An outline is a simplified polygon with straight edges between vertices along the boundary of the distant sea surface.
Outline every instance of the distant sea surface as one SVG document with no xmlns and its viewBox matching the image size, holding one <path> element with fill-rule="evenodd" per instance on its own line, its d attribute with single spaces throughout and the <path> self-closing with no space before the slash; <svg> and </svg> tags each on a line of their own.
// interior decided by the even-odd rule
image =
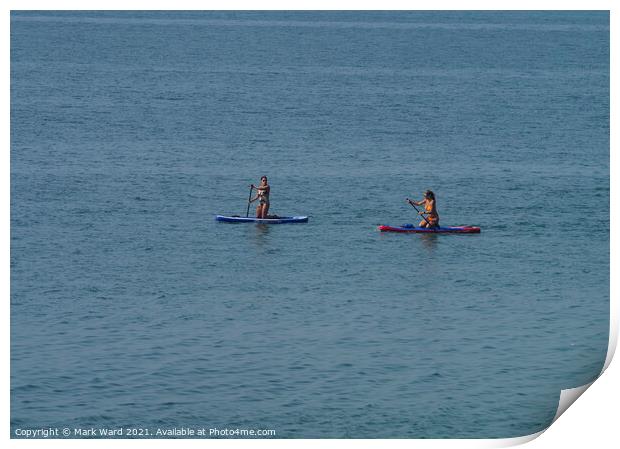
<svg viewBox="0 0 620 449">
<path fill-rule="evenodd" d="M 374 438 L 515 437 L 544 429 L 553 419 L 561 390 L 593 381 L 606 358 L 609 326 L 609 16 L 608 12 L 21 12 L 11 13 L 11 429 L 85 427 L 274 429 L 279 438 Z M 427 188 L 435 191 L 442 225 L 480 225 L 481 235 L 406 235 L 378 233 L 377 225 L 419 222 L 405 198 L 419 199 Z M 249 188 L 265 173 L 271 184 L 271 213 L 310 216 L 307 225 L 216 224 L 214 214 L 245 215 Z"/>
</svg>

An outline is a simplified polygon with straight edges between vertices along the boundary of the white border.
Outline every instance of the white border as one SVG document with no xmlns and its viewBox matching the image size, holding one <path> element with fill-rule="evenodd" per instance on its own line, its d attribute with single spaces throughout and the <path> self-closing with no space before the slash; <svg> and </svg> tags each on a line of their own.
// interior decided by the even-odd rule
<svg viewBox="0 0 620 449">
<path fill-rule="evenodd" d="M 388 0 L 379 2 L 343 0 L 300 0 L 295 2 L 234 0 L 228 2 L 179 0 L 173 2 L 158 0 L 58 1 L 26 0 L 20 1 L 10 0 L 3 3 L 2 52 L 4 87 L 1 94 L 5 105 L 3 109 L 2 132 L 6 146 L 4 153 L 0 191 L 2 202 L 2 224 L 5 237 L 2 241 L 3 255 L 2 261 L 4 318 L 2 379 L 4 387 L 2 391 L 3 406 L 1 418 L 3 425 L 2 439 L 11 447 L 80 447 L 90 446 L 109 447 L 112 440 L 9 440 L 10 428 L 10 373 L 8 368 L 10 359 L 10 229 L 10 150 L 10 67 L 10 10 L 88 9 L 145 10 L 234 10 L 267 10 L 271 9 L 288 10 L 409 10 L 610 10 L 611 24 L 611 148 L 617 148 L 616 127 L 612 118 L 618 117 L 618 108 L 615 100 L 618 56 L 618 20 L 616 16 L 620 10 L 612 1 L 597 0 L 585 1 L 534 0 L 482 1 L 435 1 L 431 2 Z M 531 444 L 535 447 L 609 447 L 620 441 L 616 420 L 617 406 L 614 400 L 618 397 L 618 370 L 616 361 L 588 390 L 580 400 L 578 406 L 572 407 L 539 438 Z M 387 445 L 391 447 L 498 447 L 521 444 L 535 438 L 538 434 L 514 439 L 486 440 L 227 440 L 116 440 L 111 444 L 148 447 L 199 446 L 235 447 L 248 445 L 265 448 L 294 446 L 299 447 L 375 447 Z M 618 325 L 617 289 L 614 279 L 616 241 L 611 233 L 611 291 L 610 348 L 605 366 L 609 366 L 617 343 Z M 613 194 L 616 190 L 613 176 L 616 165 L 615 151 L 611 151 L 611 223 L 615 222 L 617 211 Z M 577 388 L 577 393 L 583 393 L 585 388 Z M 572 392 L 564 392 L 566 398 Z"/>
</svg>

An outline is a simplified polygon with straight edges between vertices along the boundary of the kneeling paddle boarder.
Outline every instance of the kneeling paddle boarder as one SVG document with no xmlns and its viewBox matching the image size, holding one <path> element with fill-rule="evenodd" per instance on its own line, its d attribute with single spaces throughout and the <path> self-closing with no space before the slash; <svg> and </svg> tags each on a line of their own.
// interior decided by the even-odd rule
<svg viewBox="0 0 620 449">
<path fill-rule="evenodd" d="M 422 215 L 423 219 L 419 224 L 419 227 L 432 228 L 439 227 L 439 217 L 436 206 L 436 202 L 434 193 L 431 190 L 427 190 L 424 194 L 424 199 L 420 201 L 414 201 L 407 198 L 406 201 L 410 204 L 415 208 L 415 206 L 424 206 L 424 211 L 418 211 L 418 215 Z"/>
</svg>

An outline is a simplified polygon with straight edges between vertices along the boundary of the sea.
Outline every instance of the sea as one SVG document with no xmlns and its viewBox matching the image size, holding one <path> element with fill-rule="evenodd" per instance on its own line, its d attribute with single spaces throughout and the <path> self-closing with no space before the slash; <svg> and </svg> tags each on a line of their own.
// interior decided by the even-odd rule
<svg viewBox="0 0 620 449">
<path fill-rule="evenodd" d="M 207 430 L 206 438 L 501 438 L 524 436 L 547 428 L 555 416 L 561 390 L 584 385 L 599 376 L 607 354 L 609 332 L 610 230 L 610 29 L 607 11 L 303 11 L 13 11 L 10 16 L 10 165 L 11 437 L 24 438 L 37 429 L 61 430 L 57 438 L 107 437 L 79 429 L 121 429 L 125 438 L 185 437 L 177 429 Z M 425 189 L 434 190 L 442 225 L 479 225 L 480 235 L 382 234 L 377 226 L 420 222 L 405 198 L 420 200 Z M 215 214 L 246 216 L 250 189 L 264 174 L 269 178 L 272 215 L 308 215 L 308 223 L 273 225 L 216 223 Z"/>
</svg>

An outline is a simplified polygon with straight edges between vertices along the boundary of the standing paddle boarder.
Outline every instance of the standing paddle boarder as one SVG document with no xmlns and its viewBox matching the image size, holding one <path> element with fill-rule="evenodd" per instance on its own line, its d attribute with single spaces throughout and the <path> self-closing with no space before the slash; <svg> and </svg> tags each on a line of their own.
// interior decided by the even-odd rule
<svg viewBox="0 0 620 449">
<path fill-rule="evenodd" d="M 428 228 L 432 228 L 439 227 L 439 216 L 436 207 L 436 202 L 434 193 L 430 190 L 427 190 L 424 194 L 424 199 L 420 201 L 414 201 L 407 198 L 406 201 L 410 204 L 415 208 L 415 206 L 424 206 L 424 211 L 418 211 L 418 215 L 422 215 L 423 219 L 419 224 L 419 227 Z"/>
<path fill-rule="evenodd" d="M 256 218 L 260 218 L 263 219 L 268 218 L 268 214 L 270 203 L 269 201 L 270 187 L 266 176 L 262 176 L 260 185 L 257 187 L 252 184 L 250 188 L 258 190 L 256 197 L 250 200 L 250 204 L 251 203 L 259 199 L 259 204 L 256 210 Z"/>
</svg>

